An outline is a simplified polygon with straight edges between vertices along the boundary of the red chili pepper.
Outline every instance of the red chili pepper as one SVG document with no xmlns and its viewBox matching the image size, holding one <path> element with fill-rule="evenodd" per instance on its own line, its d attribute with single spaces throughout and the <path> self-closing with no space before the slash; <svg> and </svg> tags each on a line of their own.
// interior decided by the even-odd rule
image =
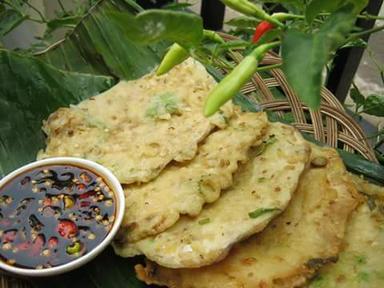
<svg viewBox="0 0 384 288">
<path fill-rule="evenodd" d="M 252 40 L 253 43 L 257 43 L 259 40 L 265 33 L 274 28 L 274 25 L 267 21 L 261 21 L 256 27 Z"/>
<path fill-rule="evenodd" d="M 86 188 L 86 186 L 85 185 L 81 183 L 82 184 L 78 184 L 77 187 L 78 190 L 85 190 Z"/>
<path fill-rule="evenodd" d="M 11 230 L 6 232 L 5 232 L 3 237 L 3 242 L 12 242 L 14 241 L 16 237 L 17 231 L 13 230 Z"/>
<path fill-rule="evenodd" d="M 21 250 L 25 250 L 29 249 L 31 245 L 29 241 L 28 242 L 24 242 L 20 243 L 17 245 L 16 244 L 17 249 Z"/>
<path fill-rule="evenodd" d="M 61 236 L 65 238 L 70 238 L 76 236 L 78 232 L 78 229 L 75 223 L 69 220 L 61 220 L 58 225 L 57 228 L 57 230 L 60 235 Z"/>
<path fill-rule="evenodd" d="M 43 207 L 50 206 L 52 205 L 52 199 L 47 197 L 48 198 L 44 198 L 43 203 Z"/>
<path fill-rule="evenodd" d="M 81 208 L 85 207 L 89 207 L 91 204 L 91 202 L 89 201 L 81 201 L 80 203 L 80 207 L 83 207 Z"/>
<path fill-rule="evenodd" d="M 79 198 L 82 199 L 88 198 L 95 195 L 96 193 L 96 191 L 92 190 L 87 192 L 86 192 L 82 194 L 80 194 Z"/>
<path fill-rule="evenodd" d="M 38 255 L 41 251 L 41 250 L 45 243 L 45 237 L 41 234 L 39 234 L 33 242 L 31 248 L 30 254 L 36 256 L 34 255 Z"/>
<path fill-rule="evenodd" d="M 51 248 L 55 248 L 58 244 L 58 239 L 55 237 L 51 237 L 48 241 L 48 247 Z"/>
</svg>

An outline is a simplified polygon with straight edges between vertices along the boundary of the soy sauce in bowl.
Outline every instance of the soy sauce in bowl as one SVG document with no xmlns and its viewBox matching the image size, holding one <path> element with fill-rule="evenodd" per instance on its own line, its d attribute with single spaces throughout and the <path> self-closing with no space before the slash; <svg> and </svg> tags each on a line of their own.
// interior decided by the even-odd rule
<svg viewBox="0 0 384 288">
<path fill-rule="evenodd" d="M 107 237 L 115 223 L 117 209 L 115 193 L 106 180 L 96 173 L 86 168 L 70 164 L 53 164 L 40 166 L 27 170 L 5 182 L 0 189 L 0 260 L 4 263 L 15 268 L 44 270 L 67 264 L 85 256 L 94 249 Z"/>
</svg>

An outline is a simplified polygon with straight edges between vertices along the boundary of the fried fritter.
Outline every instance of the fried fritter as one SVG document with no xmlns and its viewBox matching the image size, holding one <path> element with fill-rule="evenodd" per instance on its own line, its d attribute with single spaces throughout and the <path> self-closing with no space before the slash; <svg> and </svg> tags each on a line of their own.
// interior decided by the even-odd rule
<svg viewBox="0 0 384 288">
<path fill-rule="evenodd" d="M 354 182 L 358 183 L 358 190 L 367 195 L 366 200 L 352 215 L 348 223 L 343 251 L 340 255 L 337 263 L 333 264 L 327 265 L 320 270 L 318 275 L 310 285 L 311 288 L 379 288 L 384 287 L 384 213 L 383 209 L 384 205 L 384 187 L 376 186 L 354 176 Z"/>
<path fill-rule="evenodd" d="M 159 284 L 174 288 L 230 288 L 283 287 L 297 287 L 305 283 L 308 278 L 325 263 L 335 260 L 340 250 L 348 217 L 359 201 L 359 196 L 354 186 L 350 181 L 341 159 L 334 149 L 313 147 L 311 157 L 311 167 L 303 174 L 298 188 L 293 197 L 289 206 L 280 216 L 270 223 L 264 231 L 235 246 L 224 260 L 211 266 L 194 269 L 170 269 L 159 266 L 150 261 L 145 268 L 140 265 L 136 266 L 137 276 L 147 283 Z"/>
<path fill-rule="evenodd" d="M 238 168 L 239 162 L 245 162 L 248 158 L 248 151 L 250 147 L 259 144 L 267 129 L 268 121 L 265 113 L 245 113 L 238 111 L 235 116 L 231 119 L 227 128 L 215 132 L 208 136 L 205 141 L 199 148 L 198 154 L 191 162 L 184 166 L 176 165 L 169 166 L 153 181 L 140 185 L 129 185 L 125 187 L 126 203 L 125 215 L 118 239 L 114 246 L 117 254 L 124 256 L 124 248 L 128 242 L 134 242 L 149 236 L 157 234 L 172 226 L 179 218 L 181 213 L 193 216 L 197 216 L 200 212 L 204 203 L 217 201 L 221 190 L 229 187 L 233 183 L 232 175 Z"/>
<path fill-rule="evenodd" d="M 37 155 L 39 159 L 55 156 L 76 156 L 96 161 L 104 165 L 112 171 L 122 183 L 146 182 L 156 177 L 170 161 L 175 160 L 180 162 L 192 159 L 197 152 L 197 144 L 204 139 L 215 126 L 225 127 L 226 123 L 232 112 L 231 102 L 220 112 L 208 119 L 202 115 L 202 109 L 206 96 L 216 83 L 201 64 L 190 59 L 159 78 L 152 73 L 134 81 L 122 81 L 109 90 L 69 108 L 62 108 L 50 115 L 48 119 L 44 124 L 43 129 L 47 136 L 47 147 Z"/>
<path fill-rule="evenodd" d="M 164 266 L 173 268 L 198 267 L 211 264 L 224 258 L 233 244 L 261 230 L 277 215 L 284 210 L 297 186 L 300 176 L 304 169 L 309 156 L 310 149 L 308 144 L 297 130 L 290 126 L 278 123 L 273 123 L 269 126 L 263 146 L 254 151 L 257 156 L 251 158 L 249 162 L 240 168 L 234 177 L 234 185 L 230 188 L 214 203 L 204 208 L 199 216 L 194 218 L 188 217 L 183 217 L 171 228 L 155 236 L 131 244 L 131 250 L 143 254 L 148 258 Z"/>
<path fill-rule="evenodd" d="M 360 176 L 350 173 L 350 175 L 351 179 L 356 186 L 357 190 L 363 194 L 367 195 L 371 195 L 376 197 L 380 197 L 382 195 L 384 198 L 384 186 L 379 186 L 369 182 Z"/>
</svg>

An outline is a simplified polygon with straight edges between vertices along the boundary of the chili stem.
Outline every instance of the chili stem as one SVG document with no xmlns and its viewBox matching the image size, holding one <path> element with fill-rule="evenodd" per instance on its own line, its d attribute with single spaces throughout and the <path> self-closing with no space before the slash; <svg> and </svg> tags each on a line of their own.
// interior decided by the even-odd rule
<svg viewBox="0 0 384 288">
<path fill-rule="evenodd" d="M 377 16 L 369 14 L 360 14 L 356 16 L 358 17 L 356 18 L 371 20 L 384 20 L 384 17 L 380 16 Z"/>
<path fill-rule="evenodd" d="M 350 40 L 354 39 L 359 38 L 364 35 L 373 33 L 378 32 L 384 29 L 384 25 L 380 26 L 378 26 L 371 29 L 366 30 L 361 32 L 353 33 L 352 34 L 349 38 L 349 40 Z"/>
<path fill-rule="evenodd" d="M 281 63 L 277 64 L 270 65 L 259 67 L 257 68 L 257 72 L 261 71 L 265 71 L 278 68 L 282 66 L 282 64 Z"/>
<path fill-rule="evenodd" d="M 379 16 L 373 15 L 366 13 L 362 13 L 364 14 L 358 14 L 356 17 L 360 19 L 375 20 L 384 20 L 384 17 L 383 16 Z M 319 16 L 328 16 L 332 14 L 329 13 L 319 13 Z"/>
</svg>

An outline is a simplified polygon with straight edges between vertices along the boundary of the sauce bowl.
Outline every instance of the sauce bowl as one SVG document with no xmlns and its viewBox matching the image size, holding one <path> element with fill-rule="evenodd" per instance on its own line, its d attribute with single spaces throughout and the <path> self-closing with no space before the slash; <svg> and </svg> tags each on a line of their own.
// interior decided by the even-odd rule
<svg viewBox="0 0 384 288">
<path fill-rule="evenodd" d="M 108 226 L 108 230 L 105 226 L 106 233 L 105 237 L 91 249 L 84 254 L 74 258 L 68 262 L 59 264 L 55 267 L 53 264 L 51 268 L 48 264 L 44 269 L 43 266 L 39 269 L 30 267 L 26 268 L 21 265 L 13 265 L 16 263 L 10 263 L 10 259 L 6 259 L 2 257 L 0 260 L 0 268 L 8 272 L 20 275 L 27 276 L 50 276 L 60 274 L 77 268 L 83 265 L 88 262 L 94 258 L 106 248 L 110 243 L 116 234 L 122 221 L 124 214 L 125 205 L 125 201 L 124 192 L 119 182 L 112 172 L 103 166 L 92 161 L 79 158 L 69 157 L 53 157 L 55 158 L 50 158 L 33 162 L 22 167 L 10 173 L 6 176 L 0 180 L 0 196 L 4 197 L 2 192 L 7 189 L 9 190 L 9 187 L 14 179 L 21 179 L 20 176 L 31 172 L 40 168 L 43 169 L 46 167 L 64 167 L 70 166 L 74 167 L 79 170 L 83 169 L 84 173 L 88 171 L 99 177 L 97 179 L 102 183 L 103 187 L 107 187 L 105 191 L 109 191 L 109 195 L 112 195 L 114 201 L 110 201 L 114 207 L 114 214 L 112 219 L 107 224 L 103 223 Z M 64 203 L 66 199 L 62 199 L 66 197 L 63 193 L 59 195 L 63 201 L 59 203 Z M 31 177 L 26 177 L 31 183 L 36 183 L 36 181 L 31 179 Z M 74 185 L 78 190 L 76 184 L 70 184 L 68 185 L 72 185 L 67 189 L 73 189 Z M 57 232 L 65 234 L 66 232 L 62 230 L 54 230 Z M 39 173 L 43 173 L 41 171 L 51 171 L 45 173 L 50 173 L 55 170 L 41 170 Z M 88 207 L 83 208 L 78 208 L 80 216 L 80 209 L 87 211 Z M 65 222 L 65 220 L 60 220 L 59 218 L 55 218 L 57 222 Z M 78 206 L 73 206 L 74 204 L 72 202 L 72 206 L 75 211 L 76 207 L 84 207 L 80 205 Z M 1 220 L 10 221 L 10 218 L 5 217 Z M 17 253 L 20 249 L 14 248 L 13 252 Z M 90 205 L 91 201 L 87 201 L 86 205 Z M 35 231 L 35 227 L 31 226 L 31 230 Z M 44 235 L 43 234 L 44 243 L 47 243 Z M 1 240 L 8 244 L 4 241 L 14 241 L 12 240 Z M 49 195 L 50 198 L 52 194 L 45 194 L 45 196 Z M 33 243 L 36 243 L 36 238 L 34 238 Z M 89 210 L 90 209 L 97 206 L 90 206 Z M 39 208 L 39 211 L 43 211 L 43 208 Z M 59 242 L 57 240 L 56 244 L 60 246 Z M 65 250 L 70 254 L 71 250 Z M 103 195 L 98 196 L 102 198 L 103 200 Z M 16 231 L 14 234 L 18 233 L 20 231 Z M 76 180 L 76 178 L 72 178 L 72 180 Z M 94 201 L 98 201 L 95 197 Z M 77 197 L 81 194 L 77 194 L 76 193 Z M 28 218 L 23 220 L 28 221 Z M 32 243 L 32 240 L 27 243 Z M 33 199 L 35 202 L 36 200 L 34 197 Z M 23 185 L 22 183 L 17 185 Z M 13 191 L 11 188 L 11 194 Z M 40 191 L 44 191 L 41 188 Z M 39 201 L 43 202 L 43 200 L 39 200 Z M 19 219 L 17 223 L 20 223 Z M 1 231 L 2 234 L 5 231 Z M 50 238 L 56 238 L 55 236 Z M 82 243 L 79 240 L 78 243 Z M 52 257 L 53 260 L 56 257 Z M 66 183 L 71 183 L 70 181 Z M 38 255 L 41 257 L 41 254 Z M 73 181 L 77 183 L 79 182 Z M 100 191 L 98 195 L 101 193 Z M 89 219 L 95 220 L 91 218 Z M 31 225 L 29 221 L 29 225 Z M 17 229 L 13 229 L 14 231 Z M 27 184 L 32 185 L 34 184 Z"/>
</svg>

